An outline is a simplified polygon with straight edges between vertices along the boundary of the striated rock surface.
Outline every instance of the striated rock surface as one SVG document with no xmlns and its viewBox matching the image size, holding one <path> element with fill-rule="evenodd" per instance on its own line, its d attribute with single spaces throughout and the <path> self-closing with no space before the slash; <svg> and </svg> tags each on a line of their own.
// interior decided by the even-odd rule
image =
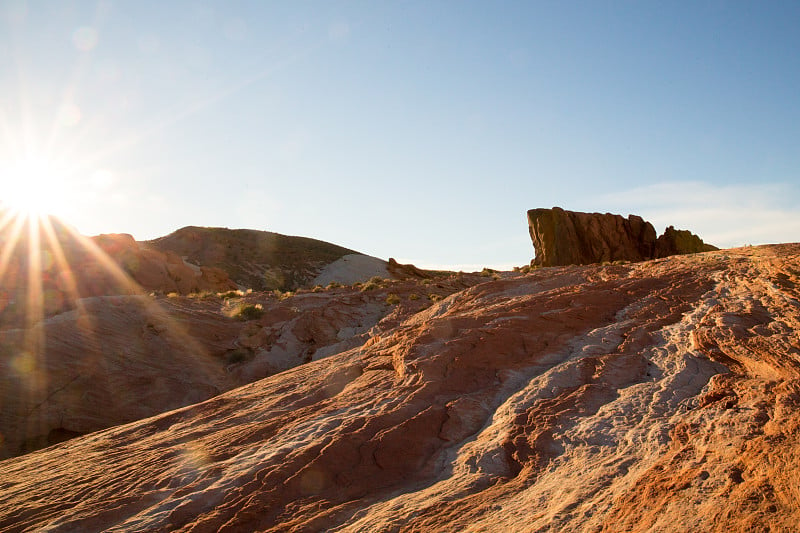
<svg viewBox="0 0 800 533">
<path fill-rule="evenodd" d="M 619 261 L 640 261 L 672 255 L 717 250 L 714 246 L 707 245 L 698 237 L 685 230 L 675 230 L 671 225 L 662 236 L 657 238 L 652 224 L 635 215 L 630 215 L 627 219 L 615 214 L 587 213 L 568 211 L 555 207 L 551 209 L 532 209 L 527 212 L 530 236 L 537 254 L 532 264 L 540 266 L 557 266 Z"/>
<path fill-rule="evenodd" d="M 674 531 L 793 531 L 800 519 L 800 504 L 795 476 L 800 464 L 800 244 L 730 250 L 622 265 L 573 266 L 506 277 L 467 288 L 410 315 L 390 317 L 361 345 L 288 370 L 188 407 L 73 439 L 33 453 L 0 462 L 0 531 Z"/>
<path fill-rule="evenodd" d="M 271 293 L 230 292 L 221 296 L 212 294 L 190 297 L 111 296 L 82 298 L 74 302 L 75 309 L 46 318 L 28 327 L 0 325 L 0 458 L 19 455 L 71 437 L 150 416 L 207 399 L 219 393 L 311 361 L 362 345 L 375 333 L 432 304 L 427 294 L 442 297 L 484 280 L 477 276 L 440 278 L 432 287 L 386 280 L 372 290 L 362 292 L 360 287 L 343 287 L 317 292 L 306 291 L 279 297 Z M 389 292 L 396 295 L 399 303 L 386 303 Z"/>
</svg>

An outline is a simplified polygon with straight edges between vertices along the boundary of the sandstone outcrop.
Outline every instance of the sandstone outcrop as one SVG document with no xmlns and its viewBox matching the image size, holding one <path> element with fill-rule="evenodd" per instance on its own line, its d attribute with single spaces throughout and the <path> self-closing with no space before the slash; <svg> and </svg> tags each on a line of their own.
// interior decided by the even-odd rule
<svg viewBox="0 0 800 533">
<path fill-rule="evenodd" d="M 796 473 L 800 467 L 800 307 L 800 244 L 737 249 L 620 265 L 571 266 L 508 276 L 469 287 L 411 315 L 386 317 L 363 344 L 296 367 L 188 407 L 66 441 L 40 451 L 0 462 L 0 530 L 7 531 L 466 531 L 793 531 L 800 520 Z M 303 325 L 301 335 L 331 337 L 331 331 Z"/>
<path fill-rule="evenodd" d="M 218 292 L 236 289 L 237 285 L 232 281 L 224 270 L 214 267 L 196 265 L 189 263 L 172 251 L 163 252 L 140 245 L 129 234 L 105 234 L 92 237 L 92 241 L 109 257 L 114 260 L 131 279 L 146 291 L 158 291 L 166 294 L 170 293 L 187 294 L 207 291 Z M 95 257 L 95 261 L 102 271 L 103 265 Z"/>
<path fill-rule="evenodd" d="M 362 292 L 360 287 L 341 287 L 317 292 L 307 291 L 279 297 L 272 293 L 231 293 L 182 296 L 117 295 L 80 298 L 72 303 L 75 309 L 46 317 L 27 327 L 5 323 L 2 307 L 0 313 L 0 459 L 29 452 L 65 439 L 156 414 L 211 398 L 219 393 L 320 358 L 363 345 L 374 335 L 432 304 L 428 294 L 443 297 L 484 280 L 478 276 L 441 278 L 432 286 L 386 280 L 372 290 Z M 398 304 L 386 303 L 389 292 L 397 296 Z M 259 309 L 252 317 L 242 312 L 250 309 Z"/>
<path fill-rule="evenodd" d="M 656 240 L 655 254 L 655 258 L 661 258 L 675 255 L 713 251 L 718 249 L 717 247 L 704 243 L 702 239 L 687 230 L 676 230 L 673 226 L 669 226 L 661 236 Z"/>
<path fill-rule="evenodd" d="M 536 253 L 533 264 L 540 266 L 558 266 L 619 261 L 641 261 L 672 255 L 717 250 L 712 246 L 704 244 L 700 238 L 684 230 L 675 230 L 671 225 L 662 237 L 658 237 L 652 224 L 635 215 L 630 215 L 627 219 L 615 214 L 588 213 L 568 211 L 555 207 L 551 209 L 532 209 L 527 212 L 529 231 Z"/>
</svg>

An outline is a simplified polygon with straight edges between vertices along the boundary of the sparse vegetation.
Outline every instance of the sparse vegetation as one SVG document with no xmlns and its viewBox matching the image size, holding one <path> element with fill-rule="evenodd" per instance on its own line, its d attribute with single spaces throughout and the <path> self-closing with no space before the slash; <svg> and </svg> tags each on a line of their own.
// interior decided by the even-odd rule
<svg viewBox="0 0 800 533">
<path fill-rule="evenodd" d="M 409 300 L 415 301 L 419 299 L 419 295 L 415 293 L 411 293 L 409 296 Z"/>
<path fill-rule="evenodd" d="M 339 283 L 335 281 L 331 281 L 327 286 L 328 289 L 332 289 L 341 287 L 342 285 Z"/>
<path fill-rule="evenodd" d="M 485 267 L 480 273 L 481 276 L 486 277 L 491 277 L 498 271 L 488 268 Z"/>
<path fill-rule="evenodd" d="M 317 285 L 312 288 L 312 292 L 315 293 L 319 293 L 324 291 L 323 287 L 319 285 Z"/>
<path fill-rule="evenodd" d="M 386 298 L 386 303 L 390 305 L 396 305 L 400 303 L 400 298 L 397 294 L 393 293 L 389 293 Z"/>
<path fill-rule="evenodd" d="M 222 293 L 218 293 L 218 296 L 223 299 L 227 300 L 228 299 L 240 297 L 244 296 L 244 292 L 240 290 L 233 290 Z"/>
<path fill-rule="evenodd" d="M 441 300 L 442 300 L 442 296 L 434 293 L 432 293 L 428 295 L 428 299 L 432 302 L 437 302 Z"/>
<path fill-rule="evenodd" d="M 209 291 L 199 291 L 197 292 L 193 292 L 188 295 L 188 298 L 195 299 L 204 299 L 212 296 L 215 294 Z"/>
<path fill-rule="evenodd" d="M 372 280 L 375 278 L 373 278 L 361 287 L 361 292 L 364 292 L 380 288 L 380 286 L 379 282 L 376 282 Z"/>
<path fill-rule="evenodd" d="M 246 321 L 261 318 L 264 314 L 263 306 L 260 304 L 246 304 L 239 307 L 237 311 L 235 312 L 234 317 Z"/>
</svg>

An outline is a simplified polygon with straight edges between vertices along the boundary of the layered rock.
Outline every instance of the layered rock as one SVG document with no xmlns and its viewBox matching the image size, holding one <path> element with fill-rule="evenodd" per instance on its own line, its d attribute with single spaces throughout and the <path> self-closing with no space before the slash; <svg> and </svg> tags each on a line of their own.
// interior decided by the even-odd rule
<svg viewBox="0 0 800 533">
<path fill-rule="evenodd" d="M 800 337 L 800 245 L 782 245 L 676 257 L 669 261 L 549 269 L 487 282 L 461 291 L 386 328 L 375 330 L 364 344 L 217 396 L 209 401 L 82 437 L 0 463 L 0 529 L 4 531 L 386 531 L 673 531 L 793 531 L 800 520 L 796 473 L 800 467 Z"/>
<path fill-rule="evenodd" d="M 124 295 L 81 298 L 74 303 L 76 309 L 44 318 L 27 328 L 4 324 L 2 302 L 0 308 L 0 459 L 26 453 L 70 437 L 143 418 L 210 398 L 221 392 L 339 352 L 361 346 L 374 335 L 432 304 L 429 293 L 441 298 L 483 280 L 479 275 L 441 278 L 434 287 L 414 283 L 384 281 L 378 287 L 362 292 L 360 287 L 343 287 L 316 292 L 308 291 L 278 298 L 274 293 L 231 293 L 162 297 Z M 397 297 L 398 304 L 386 302 L 389 292 Z"/>
<path fill-rule="evenodd" d="M 630 215 L 627 219 L 615 214 L 588 213 L 568 211 L 555 207 L 551 209 L 532 209 L 527 212 L 529 231 L 537 255 L 532 263 L 539 266 L 553 266 L 620 261 L 641 261 L 671 255 L 716 250 L 714 246 L 706 245 L 699 238 L 687 231 L 675 230 L 671 225 L 662 236 L 657 238 L 653 225 L 636 215 Z"/>
</svg>

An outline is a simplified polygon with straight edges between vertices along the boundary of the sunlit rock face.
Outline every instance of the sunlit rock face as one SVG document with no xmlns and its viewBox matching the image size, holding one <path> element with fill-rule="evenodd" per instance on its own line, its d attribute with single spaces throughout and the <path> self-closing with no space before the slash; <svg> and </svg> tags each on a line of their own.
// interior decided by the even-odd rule
<svg viewBox="0 0 800 533">
<path fill-rule="evenodd" d="M 547 531 L 792 531 L 800 521 L 796 474 L 800 466 L 800 337 L 800 244 L 720 251 L 621 265 L 571 266 L 510 275 L 468 287 L 428 307 L 389 318 L 360 344 L 185 408 L 77 438 L 0 463 L 0 530 L 97 531 Z"/>
<path fill-rule="evenodd" d="M 698 237 L 685 230 L 676 230 L 671 226 L 658 239 L 652 224 L 635 215 L 630 215 L 627 219 L 615 214 L 588 213 L 568 211 L 555 207 L 551 209 L 532 209 L 527 212 L 529 231 L 536 253 L 533 264 L 540 266 L 559 266 L 575 264 L 587 264 L 618 261 L 640 261 L 673 255 L 716 250 L 717 248 L 706 244 Z"/>
</svg>

